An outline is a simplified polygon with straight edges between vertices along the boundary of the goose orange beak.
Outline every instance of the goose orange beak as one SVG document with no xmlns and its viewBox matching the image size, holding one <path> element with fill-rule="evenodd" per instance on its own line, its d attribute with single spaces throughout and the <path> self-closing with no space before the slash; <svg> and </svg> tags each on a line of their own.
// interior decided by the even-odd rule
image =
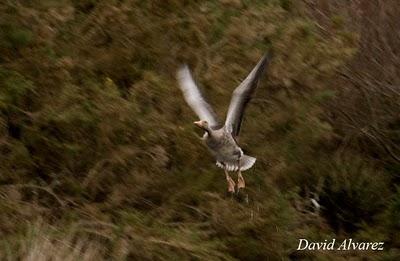
<svg viewBox="0 0 400 261">
<path fill-rule="evenodd" d="M 193 122 L 196 126 L 201 128 L 202 126 L 202 121 L 197 121 Z"/>
</svg>

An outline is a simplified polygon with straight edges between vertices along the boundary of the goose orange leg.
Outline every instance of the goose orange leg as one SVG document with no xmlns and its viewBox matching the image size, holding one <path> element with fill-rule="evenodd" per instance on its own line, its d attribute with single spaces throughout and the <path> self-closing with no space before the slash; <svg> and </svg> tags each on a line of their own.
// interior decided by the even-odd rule
<svg viewBox="0 0 400 261">
<path fill-rule="evenodd" d="M 237 185 L 238 191 L 243 188 L 245 188 L 245 181 L 241 173 L 241 171 L 239 168 L 238 174 L 238 178 Z"/>
<path fill-rule="evenodd" d="M 225 169 L 227 168 L 224 169 L 228 185 L 228 192 L 234 193 L 235 191 L 235 183 L 234 181 L 230 176 L 227 170 Z"/>
<path fill-rule="evenodd" d="M 238 193 L 240 189 L 245 188 L 245 182 L 243 177 L 241 173 L 241 165 L 240 158 L 238 158 L 238 174 L 237 187 Z"/>
</svg>

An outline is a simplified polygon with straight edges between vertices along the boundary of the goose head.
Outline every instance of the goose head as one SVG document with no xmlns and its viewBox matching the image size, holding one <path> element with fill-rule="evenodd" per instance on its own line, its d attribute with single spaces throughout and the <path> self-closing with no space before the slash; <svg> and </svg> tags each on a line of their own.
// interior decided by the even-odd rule
<svg viewBox="0 0 400 261">
<path fill-rule="evenodd" d="M 196 126 L 200 128 L 206 132 L 210 134 L 211 130 L 207 121 L 203 120 L 199 120 L 201 121 L 195 121 L 194 123 Z"/>
</svg>

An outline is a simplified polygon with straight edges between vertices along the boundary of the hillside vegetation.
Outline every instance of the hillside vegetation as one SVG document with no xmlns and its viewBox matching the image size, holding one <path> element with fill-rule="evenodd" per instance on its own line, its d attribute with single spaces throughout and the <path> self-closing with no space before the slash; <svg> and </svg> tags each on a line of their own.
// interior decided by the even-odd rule
<svg viewBox="0 0 400 261">
<path fill-rule="evenodd" d="M 174 0 L 159 1 L 119 0 L 5 0 L 0 3 L 0 257 L 5 260 L 289 260 L 400 260 L 400 42 L 400 3 L 396 0 L 347 1 L 309 0 L 222 0 L 196 1 Z M 184 101 L 174 76 L 181 63 L 188 63 L 197 81 L 221 118 L 225 113 L 233 90 L 267 51 L 273 53 L 273 59 L 246 113 L 239 142 L 246 152 L 258 159 L 255 167 L 245 173 L 246 189 L 238 196 L 227 196 L 225 177 L 199 139 L 201 134 L 192 124 L 197 118 Z M 350 238 L 368 242 L 385 241 L 385 251 L 296 252 L 299 237 L 319 241 Z M 316 209 L 311 200 L 315 200 L 322 206 Z"/>
</svg>

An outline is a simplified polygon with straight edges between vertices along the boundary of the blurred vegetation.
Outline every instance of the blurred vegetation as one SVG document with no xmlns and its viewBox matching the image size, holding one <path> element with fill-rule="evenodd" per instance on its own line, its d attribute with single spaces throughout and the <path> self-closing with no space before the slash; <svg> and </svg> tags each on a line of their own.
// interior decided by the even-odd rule
<svg viewBox="0 0 400 261">
<path fill-rule="evenodd" d="M 347 1 L 241 0 L 200 1 L 72 0 L 5 0 L 0 5 L 0 257 L 6 260 L 282 260 L 292 259 L 347 260 L 398 260 L 400 256 L 400 81 L 399 47 L 400 6 L 396 0 Z M 199 134 L 191 124 L 197 118 L 183 100 L 175 78 L 176 69 L 184 62 L 189 63 L 197 80 L 220 116 L 224 115 L 231 93 L 266 51 L 275 53 L 271 65 L 247 111 L 240 143 L 248 153 L 258 158 L 256 167 L 246 173 L 247 188 L 241 197 L 233 198 L 225 195 L 226 186 L 224 176 L 198 138 Z M 385 241 L 385 252 L 295 252 L 299 238 L 322 241 L 333 238 L 351 238 L 361 241 Z M 318 201 L 322 209 L 314 208 L 311 199 Z"/>
</svg>

